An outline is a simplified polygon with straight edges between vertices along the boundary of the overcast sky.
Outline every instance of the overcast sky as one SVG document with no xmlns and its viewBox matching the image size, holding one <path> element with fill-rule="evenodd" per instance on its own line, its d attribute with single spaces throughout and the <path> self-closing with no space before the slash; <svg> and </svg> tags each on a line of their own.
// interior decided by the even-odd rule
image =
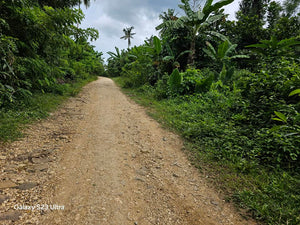
<svg viewBox="0 0 300 225">
<path fill-rule="evenodd" d="M 99 32 L 100 36 L 98 40 L 92 43 L 96 48 L 97 51 L 104 53 L 104 57 L 107 58 L 106 52 L 111 51 L 115 52 L 114 46 L 116 46 L 121 49 L 127 48 L 127 40 L 121 39 L 119 38 L 124 35 L 123 28 L 127 27 L 134 26 L 133 32 L 136 34 L 132 40 L 132 46 L 143 44 L 146 38 L 157 34 L 155 27 L 160 24 L 159 15 L 163 12 L 167 11 L 167 9 L 175 9 L 179 14 L 182 14 L 178 6 L 181 2 L 180 0 L 95 0 L 97 1 L 91 0 L 91 5 L 87 10 L 83 5 L 82 8 L 86 18 L 84 20 L 80 26 L 84 28 L 91 27 L 96 28 Z M 238 4 L 240 0 L 236 0 L 225 8 L 225 13 L 230 14 L 230 19 L 233 19 L 235 13 L 238 9 Z"/>
</svg>

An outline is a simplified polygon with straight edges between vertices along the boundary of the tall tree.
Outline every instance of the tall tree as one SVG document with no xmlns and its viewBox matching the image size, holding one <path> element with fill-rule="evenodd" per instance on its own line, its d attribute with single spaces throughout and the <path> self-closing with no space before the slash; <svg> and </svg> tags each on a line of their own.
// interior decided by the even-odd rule
<svg viewBox="0 0 300 225">
<path fill-rule="evenodd" d="M 123 31 L 125 35 L 122 37 L 121 38 L 121 39 L 128 40 L 128 48 L 130 47 L 131 43 L 131 39 L 133 39 L 133 35 L 137 34 L 136 33 L 132 33 L 132 30 L 135 28 L 132 26 L 128 28 L 124 28 Z"/>
<path fill-rule="evenodd" d="M 280 4 L 280 3 L 273 1 L 269 4 L 267 11 L 268 10 L 267 20 L 269 29 L 273 29 L 276 23 L 280 18 L 281 16 L 282 8 Z"/>
<path fill-rule="evenodd" d="M 286 16 L 291 17 L 289 16 L 297 15 L 295 14 L 299 13 L 300 4 L 300 0 L 285 0 L 283 3 L 284 8 L 285 10 Z"/>
<path fill-rule="evenodd" d="M 268 39 L 268 35 L 264 28 L 266 11 L 267 11 L 267 7 L 270 0 L 242 0 L 239 5 L 239 10 L 236 14 L 237 20 L 236 22 L 235 35 L 237 38 L 237 44 L 240 46 L 244 46 L 256 43 L 262 39 Z M 269 18 L 273 24 L 272 18 Z"/>
<path fill-rule="evenodd" d="M 265 14 L 266 10 L 266 8 L 270 0 L 243 0 L 239 3 L 240 11 L 243 15 L 250 16 L 254 16 L 254 15 L 258 16 L 258 18 L 262 20 Z"/>
</svg>

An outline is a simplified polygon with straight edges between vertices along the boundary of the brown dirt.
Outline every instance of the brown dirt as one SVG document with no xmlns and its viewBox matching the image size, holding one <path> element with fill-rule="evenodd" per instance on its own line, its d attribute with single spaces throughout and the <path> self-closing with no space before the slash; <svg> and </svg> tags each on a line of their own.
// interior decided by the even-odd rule
<svg viewBox="0 0 300 225">
<path fill-rule="evenodd" d="M 161 128 L 157 122 L 147 116 L 145 110 L 127 98 L 109 78 L 99 78 L 98 80 L 87 85 L 77 97 L 71 99 L 47 119 L 31 126 L 27 131 L 27 138 L 2 147 L 0 154 L 0 163 L 2 171 L 0 178 L 0 194 L 3 200 L 0 210 L 0 224 L 81 224 L 144 225 L 153 224 L 172 225 L 176 224 L 183 225 L 236 224 L 256 224 L 252 221 L 243 219 L 231 205 L 226 203 L 218 193 L 212 189 L 201 173 L 191 165 L 182 149 L 183 143 L 178 136 Z M 16 204 L 25 204 L 31 206 L 36 206 L 40 203 L 40 209 L 19 210 L 13 209 Z M 7 187 L 8 184 L 19 187 Z M 53 210 L 45 209 L 50 206 Z M 1 190 L 1 181 L 4 185 Z"/>
</svg>

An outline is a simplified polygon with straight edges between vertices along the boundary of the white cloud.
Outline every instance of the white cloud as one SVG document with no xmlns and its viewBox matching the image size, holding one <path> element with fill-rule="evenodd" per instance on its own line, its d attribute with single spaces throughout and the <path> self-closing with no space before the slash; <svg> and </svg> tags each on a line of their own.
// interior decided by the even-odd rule
<svg viewBox="0 0 300 225">
<path fill-rule="evenodd" d="M 228 5 L 223 7 L 225 9 L 225 13 L 228 14 L 229 14 L 229 15 L 228 19 L 230 20 L 234 20 L 235 18 L 235 11 L 236 13 L 239 9 L 239 4 L 240 0 L 235 0 L 235 1 Z"/>
</svg>

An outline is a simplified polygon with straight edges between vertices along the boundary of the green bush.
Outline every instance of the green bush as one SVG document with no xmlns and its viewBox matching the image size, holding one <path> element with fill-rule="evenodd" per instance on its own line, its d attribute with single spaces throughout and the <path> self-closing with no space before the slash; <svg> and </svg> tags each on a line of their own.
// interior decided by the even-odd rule
<svg viewBox="0 0 300 225">
<path fill-rule="evenodd" d="M 178 69 L 174 69 L 169 78 L 168 82 L 169 90 L 172 92 L 170 93 L 177 95 L 175 94 L 180 94 L 182 86 L 182 79 L 183 81 L 182 75 L 179 71 Z"/>
<path fill-rule="evenodd" d="M 208 69 L 198 70 L 200 69 L 188 69 L 184 72 L 179 73 L 178 69 L 175 69 L 172 74 L 171 74 L 168 82 L 169 86 L 170 94 L 171 96 L 182 95 L 191 95 L 197 93 L 204 93 L 210 90 L 212 84 L 215 78 L 215 74 L 211 71 Z"/>
<path fill-rule="evenodd" d="M 240 111 L 243 119 L 236 123 L 240 126 L 245 126 L 248 130 L 252 130 L 252 138 L 256 140 L 255 145 L 252 147 L 255 151 L 259 160 L 264 164 L 277 167 L 288 168 L 294 170 L 298 168 L 299 160 L 299 145 L 300 141 L 299 128 L 300 124 L 299 113 L 300 109 L 299 96 L 289 97 L 289 93 L 296 88 L 300 86 L 300 77 L 299 79 L 300 68 L 299 63 L 283 58 L 281 62 L 267 65 L 258 73 L 243 73 L 238 79 L 236 83 L 242 92 L 242 98 L 237 101 L 242 102 L 246 102 L 246 107 L 236 109 L 236 111 Z M 280 112 L 286 116 L 287 120 L 285 124 L 271 119 L 275 116 L 274 111 Z"/>
<path fill-rule="evenodd" d="M 156 99 L 161 100 L 168 97 L 169 93 L 168 88 L 168 84 L 169 76 L 170 75 L 167 74 L 163 75 L 161 79 L 157 81 L 157 83 L 155 85 L 155 90 L 154 95 Z"/>
</svg>

